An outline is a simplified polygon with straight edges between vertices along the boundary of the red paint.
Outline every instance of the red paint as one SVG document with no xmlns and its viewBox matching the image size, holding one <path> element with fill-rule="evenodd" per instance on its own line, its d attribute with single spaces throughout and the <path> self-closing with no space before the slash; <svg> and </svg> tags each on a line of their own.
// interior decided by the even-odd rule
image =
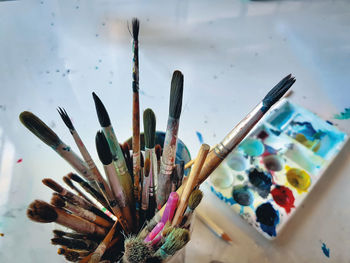
<svg viewBox="0 0 350 263">
<path fill-rule="evenodd" d="M 21 158 L 17 160 L 17 163 L 20 163 L 24 160 Z"/>
<path fill-rule="evenodd" d="M 282 207 L 286 210 L 287 214 L 290 213 L 291 209 L 295 207 L 294 204 L 295 199 L 291 190 L 288 188 L 284 186 L 276 186 L 271 192 L 272 195 L 274 200 L 278 205 Z"/>
</svg>

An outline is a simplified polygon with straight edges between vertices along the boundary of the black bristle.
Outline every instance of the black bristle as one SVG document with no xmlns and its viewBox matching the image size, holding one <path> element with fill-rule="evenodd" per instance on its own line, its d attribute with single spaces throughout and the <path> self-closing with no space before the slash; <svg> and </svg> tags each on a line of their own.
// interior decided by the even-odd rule
<svg viewBox="0 0 350 263">
<path fill-rule="evenodd" d="M 150 109 L 149 108 L 145 110 L 143 114 L 144 130 L 144 135 L 145 147 L 149 149 L 155 148 L 156 125 L 156 118 L 154 112 Z"/>
<path fill-rule="evenodd" d="M 65 109 L 63 108 L 58 107 L 58 109 L 57 110 L 66 126 L 67 126 L 69 130 L 75 130 L 71 120 Z"/>
<path fill-rule="evenodd" d="M 169 116 L 178 120 L 181 114 L 182 103 L 183 93 L 183 87 L 184 79 L 183 74 L 179 71 L 175 71 L 173 74 L 171 84 L 170 101 L 169 110 Z"/>
<path fill-rule="evenodd" d="M 78 183 L 86 183 L 86 181 L 84 180 L 76 174 L 72 173 L 71 173 L 68 175 L 70 179 Z"/>
<path fill-rule="evenodd" d="M 262 101 L 263 105 L 264 106 L 262 110 L 265 112 L 281 98 L 289 89 L 295 82 L 296 81 L 294 77 L 290 74 L 284 78 L 273 88 L 272 88 Z"/>
<path fill-rule="evenodd" d="M 111 163 L 112 161 L 112 156 L 106 137 L 105 139 L 105 135 L 100 131 L 96 133 L 96 146 L 99 158 L 104 165 L 107 165 Z"/>
<path fill-rule="evenodd" d="M 137 18 L 133 18 L 132 21 L 132 33 L 133 41 L 137 41 L 136 42 L 138 41 L 138 37 L 139 33 L 140 23 L 138 19 Z"/>
<path fill-rule="evenodd" d="M 54 131 L 53 131 L 42 121 L 36 116 L 32 113 L 27 111 L 25 111 L 20 114 L 19 118 L 23 125 L 27 127 L 30 131 L 46 144 L 50 146 L 51 147 L 57 147 L 61 142 L 59 138 Z"/>
<path fill-rule="evenodd" d="M 105 107 L 99 97 L 93 92 L 94 93 L 92 93 L 95 104 L 96 109 L 98 117 L 99 122 L 102 128 L 103 127 L 107 127 L 111 125 L 110 119 L 107 111 Z"/>
</svg>

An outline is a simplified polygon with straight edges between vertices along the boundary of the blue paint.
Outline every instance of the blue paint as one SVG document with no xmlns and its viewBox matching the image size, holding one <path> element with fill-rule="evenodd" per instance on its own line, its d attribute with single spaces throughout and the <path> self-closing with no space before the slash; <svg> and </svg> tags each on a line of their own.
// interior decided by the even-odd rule
<svg viewBox="0 0 350 263">
<path fill-rule="evenodd" d="M 256 187 L 256 190 L 261 197 L 266 199 L 270 192 L 270 189 L 272 185 L 272 176 L 267 172 L 260 170 L 256 168 L 251 168 L 248 175 L 250 183 L 255 187 Z"/>
<path fill-rule="evenodd" d="M 260 223 L 260 226 L 262 230 L 266 233 L 271 236 L 276 236 L 276 226 L 279 222 L 279 212 L 272 207 L 271 203 L 268 202 L 261 205 L 257 208 L 255 213 L 257 217 L 256 221 Z"/>
<path fill-rule="evenodd" d="M 325 243 L 322 243 L 322 250 L 325 256 L 329 258 L 330 256 L 330 249 L 328 248 L 327 247 Z"/>
<path fill-rule="evenodd" d="M 300 122 L 296 121 L 293 121 L 289 124 L 292 126 L 293 132 L 294 133 L 300 133 L 304 135 L 307 139 L 311 140 L 315 137 L 313 137 L 317 132 L 311 123 L 307 121 Z"/>
<path fill-rule="evenodd" d="M 240 185 L 233 187 L 232 195 L 233 199 L 239 204 L 243 206 L 249 206 L 253 203 L 254 199 L 254 197 L 250 190 L 248 186 Z"/>
<path fill-rule="evenodd" d="M 213 186 L 210 186 L 210 190 L 221 200 L 228 204 L 233 205 L 237 203 L 232 197 L 228 198 L 222 195 L 223 194 L 215 190 Z"/>
<path fill-rule="evenodd" d="M 327 123 L 331 125 L 334 125 L 333 122 L 332 122 L 328 120 L 326 120 Z"/>
<path fill-rule="evenodd" d="M 345 108 L 343 113 L 342 111 L 340 114 L 338 114 L 334 115 L 334 118 L 337 119 L 341 120 L 350 119 L 350 108 Z"/>
<path fill-rule="evenodd" d="M 276 136 L 279 136 L 281 133 L 282 132 L 274 129 L 269 129 L 271 132 L 272 133 Z"/>
<path fill-rule="evenodd" d="M 204 143 L 204 142 L 202 134 L 200 132 L 196 131 L 196 134 L 201 145 L 202 144 Z"/>
<path fill-rule="evenodd" d="M 242 149 L 245 154 L 252 157 L 259 156 L 264 153 L 264 145 L 260 140 L 256 139 L 247 138 L 239 145 L 240 149 Z"/>
</svg>

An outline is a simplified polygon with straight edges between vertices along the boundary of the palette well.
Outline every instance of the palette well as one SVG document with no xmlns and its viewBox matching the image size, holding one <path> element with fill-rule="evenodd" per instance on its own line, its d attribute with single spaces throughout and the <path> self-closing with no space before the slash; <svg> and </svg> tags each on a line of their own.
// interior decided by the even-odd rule
<svg viewBox="0 0 350 263">
<path fill-rule="evenodd" d="M 257 125 L 241 143 L 222 163 L 211 175 L 209 181 L 211 191 L 240 215 L 268 239 L 275 238 L 316 184 L 330 164 L 345 144 L 348 136 L 314 114 L 286 100 L 281 100 Z"/>
</svg>

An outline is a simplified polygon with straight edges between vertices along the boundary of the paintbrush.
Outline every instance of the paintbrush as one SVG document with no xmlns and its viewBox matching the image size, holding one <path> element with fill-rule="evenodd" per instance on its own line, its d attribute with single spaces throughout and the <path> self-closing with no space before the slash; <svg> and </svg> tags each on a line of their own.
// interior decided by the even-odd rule
<svg viewBox="0 0 350 263">
<path fill-rule="evenodd" d="M 169 114 L 166 132 L 163 149 L 163 155 L 161 161 L 161 165 L 160 172 L 158 176 L 157 195 L 156 194 L 157 202 L 157 206 L 158 210 L 162 207 L 168 198 L 171 191 L 171 183 L 170 179 L 175 162 L 177 142 L 177 138 L 179 125 L 179 121 L 181 113 L 183 92 L 183 83 L 184 79 L 182 73 L 179 71 L 175 71 L 172 76 L 170 96 Z"/>
<path fill-rule="evenodd" d="M 181 196 L 180 197 L 179 203 L 174 217 L 172 222 L 172 226 L 176 226 L 180 224 L 181 223 L 183 214 L 187 206 L 188 200 L 191 193 L 196 185 L 197 178 L 200 173 L 208 153 L 210 149 L 210 146 L 206 144 L 202 144 L 193 167 L 191 171 L 186 184 L 183 192 Z"/>
<path fill-rule="evenodd" d="M 69 173 L 67 176 L 72 180 L 79 184 L 83 189 L 97 200 L 102 205 L 107 208 L 109 208 L 109 204 L 106 201 L 104 197 L 100 192 L 96 190 L 87 183 L 87 182 L 77 175 L 73 173 Z"/>
<path fill-rule="evenodd" d="M 144 130 L 145 154 L 145 165 L 148 159 L 150 164 L 149 171 L 149 175 L 144 174 L 144 178 L 147 182 L 147 189 L 146 191 L 148 196 L 144 196 L 144 186 L 143 188 L 142 203 L 143 207 L 147 202 L 147 213 L 146 218 L 151 219 L 154 215 L 156 207 L 155 192 L 155 177 L 158 173 L 157 166 L 157 157 L 155 151 L 156 124 L 156 118 L 154 112 L 150 109 L 146 109 L 143 114 Z M 145 186 L 145 183 L 142 184 Z"/>
<path fill-rule="evenodd" d="M 175 228 L 172 226 L 171 225 L 170 221 L 167 221 L 167 222 L 164 226 L 162 230 L 151 242 L 152 246 L 155 251 L 157 250 L 164 244 L 165 240 L 165 239 L 168 235 L 168 234 L 172 232 Z"/>
<path fill-rule="evenodd" d="M 69 252 L 64 255 L 65 259 L 70 262 L 76 262 L 80 259 L 82 258 L 80 257 L 79 253 L 77 253 L 73 251 L 71 252 Z"/>
<path fill-rule="evenodd" d="M 161 157 L 162 153 L 162 149 L 160 145 L 158 143 L 155 147 L 155 150 L 157 158 L 157 171 L 160 171 Z M 158 173 L 155 177 L 155 182 L 157 188 L 158 177 Z"/>
<path fill-rule="evenodd" d="M 89 198 L 81 191 L 75 186 L 68 176 L 64 176 L 63 179 L 64 182 L 73 190 L 81 197 L 85 199 L 87 201 L 91 203 L 92 203 L 91 199 Z"/>
<path fill-rule="evenodd" d="M 27 210 L 27 216 L 32 220 L 36 222 L 46 223 L 55 222 L 78 232 L 88 234 L 93 234 L 99 236 L 105 236 L 107 230 L 93 223 L 87 221 L 81 218 L 67 213 L 63 210 L 59 208 L 54 207 L 47 203 L 39 200 L 36 200 L 30 204 Z"/>
<path fill-rule="evenodd" d="M 125 160 L 130 174 L 133 175 L 133 160 L 131 159 L 130 152 L 130 148 L 128 143 L 126 142 L 125 142 L 121 145 L 122 151 L 123 151 Z M 132 176 L 132 180 L 134 177 L 135 176 Z"/>
<path fill-rule="evenodd" d="M 96 137 L 96 146 L 99 157 L 104 166 L 104 169 L 106 174 L 114 196 L 116 203 L 113 209 L 125 232 L 128 233 L 133 229 L 132 221 L 133 221 L 129 204 L 128 205 L 126 195 L 125 193 L 115 169 L 112 158 L 112 156 L 107 140 L 105 136 L 102 132 L 97 132 Z"/>
<path fill-rule="evenodd" d="M 158 256 L 162 258 L 162 260 L 166 260 L 168 258 L 172 256 L 179 250 L 185 246 L 188 242 L 190 238 L 190 236 L 189 231 L 181 228 L 176 228 L 171 232 L 169 233 L 165 240 L 165 243 L 159 248 L 155 254 L 155 256 Z"/>
<path fill-rule="evenodd" d="M 62 247 L 58 249 L 57 252 L 60 255 L 65 255 L 71 253 L 77 253 L 78 255 L 78 257 L 83 257 L 89 254 L 91 252 L 84 250 L 82 250 L 70 249 L 66 247 L 64 248 L 63 249 Z"/>
<path fill-rule="evenodd" d="M 188 205 L 183 217 L 182 221 L 180 225 L 182 227 L 187 229 L 190 227 L 192 219 L 192 216 L 194 211 L 201 201 L 203 197 L 203 194 L 201 190 L 197 189 L 191 193 L 191 194 L 188 201 Z"/>
<path fill-rule="evenodd" d="M 136 209 L 139 210 L 141 199 L 141 190 L 140 177 L 141 163 L 140 156 L 141 152 L 140 147 L 140 118 L 139 95 L 139 64 L 138 47 L 139 43 L 138 42 L 139 28 L 140 24 L 138 19 L 134 18 L 132 21 L 132 26 L 133 48 L 133 62 L 132 85 L 133 95 L 132 116 L 133 134 L 132 139 L 133 161 L 133 175 L 134 179 L 133 186 L 134 198 L 136 203 Z"/>
<path fill-rule="evenodd" d="M 54 237 L 65 237 L 77 239 L 87 239 L 95 241 L 97 241 L 97 242 L 101 240 L 100 238 L 96 238 L 96 236 L 85 234 L 83 234 L 75 232 L 67 232 L 60 230 L 54 229 L 53 231 Z"/>
<path fill-rule="evenodd" d="M 125 161 L 124 156 L 110 121 L 107 111 L 102 102 L 97 95 L 93 93 L 94 100 L 99 121 L 102 128 L 105 136 L 107 140 L 113 160 L 117 170 L 117 174 L 120 182 L 125 192 L 128 204 L 133 204 L 133 197 L 132 180 L 130 175 Z"/>
<path fill-rule="evenodd" d="M 123 258 L 123 263 L 145 263 L 147 259 L 148 258 L 153 256 L 154 252 L 152 247 L 150 243 L 146 243 L 141 239 L 137 237 L 130 237 L 125 240 L 124 245 L 125 250 Z"/>
<path fill-rule="evenodd" d="M 196 216 L 207 226 L 219 237 L 226 241 L 230 243 L 232 243 L 232 240 L 227 233 L 225 233 L 223 229 L 220 227 L 214 222 L 206 216 L 204 215 L 200 209 L 197 209 L 196 212 Z"/>
<path fill-rule="evenodd" d="M 117 223 L 115 223 L 103 240 L 98 246 L 95 251 L 91 254 L 90 260 L 87 262 L 95 263 L 99 262 L 106 250 L 108 245 L 111 241 L 114 235 L 116 229 Z M 81 261 L 81 263 L 85 262 L 83 261 Z"/>
<path fill-rule="evenodd" d="M 97 243 L 90 240 L 85 240 L 60 237 L 55 237 L 51 239 L 51 243 L 54 245 L 59 245 L 64 246 L 71 249 L 82 250 L 88 250 L 88 251 L 96 249 L 97 245 Z"/>
<path fill-rule="evenodd" d="M 92 173 L 84 161 L 68 146 L 57 136 L 55 132 L 50 129 L 47 125 L 31 112 L 25 111 L 20 114 L 19 118 L 23 125 L 27 128 L 42 141 L 49 146 L 54 150 L 64 159 L 81 175 L 86 179 L 93 185 L 94 183 L 94 177 Z"/>
<path fill-rule="evenodd" d="M 48 178 L 46 178 L 42 180 L 43 184 L 44 184 L 56 192 L 62 195 L 63 196 L 72 203 L 79 206 L 83 208 L 91 211 L 95 213 L 95 215 L 99 208 L 100 212 L 101 211 L 110 218 L 115 221 L 118 219 L 108 210 L 99 203 L 95 201 L 93 204 L 78 196 L 69 191 L 56 182 L 52 179 Z M 97 210 L 95 206 L 97 206 Z"/>
<path fill-rule="evenodd" d="M 62 195 L 55 193 L 54 193 L 51 199 L 51 204 L 57 207 L 71 211 L 73 214 L 89 221 L 106 228 L 111 228 L 113 224 L 103 218 L 96 215 L 92 212 L 90 211 L 70 203 L 65 200 Z"/>
<path fill-rule="evenodd" d="M 266 113 L 288 90 L 295 82 L 295 78 L 290 75 L 288 75 L 280 81 L 248 115 L 236 125 L 234 129 L 229 133 L 226 136 L 222 141 L 215 146 L 213 150 L 209 152 L 209 153 L 196 183 L 197 185 L 205 181 L 208 176 L 217 168 L 225 157 L 239 144 L 255 125 Z"/>
<path fill-rule="evenodd" d="M 179 197 L 178 193 L 174 192 L 173 192 L 171 193 L 170 194 L 168 200 L 166 204 L 164 212 L 161 219 L 161 223 L 162 221 L 165 225 L 168 221 L 171 222 L 173 218 L 178 203 Z"/>
</svg>

